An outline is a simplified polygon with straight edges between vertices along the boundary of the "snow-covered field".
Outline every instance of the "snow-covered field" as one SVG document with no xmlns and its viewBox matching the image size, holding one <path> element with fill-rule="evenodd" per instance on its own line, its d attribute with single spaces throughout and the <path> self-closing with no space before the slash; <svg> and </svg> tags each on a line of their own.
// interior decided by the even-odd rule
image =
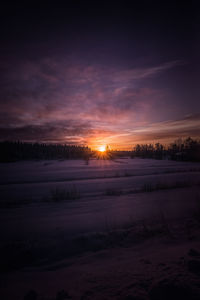
<svg viewBox="0 0 200 300">
<path fill-rule="evenodd" d="M 155 228 L 158 223 L 166 228 L 169 226 L 176 231 L 176 227 L 193 218 L 195 213 L 200 213 L 200 163 L 178 162 L 164 160 L 138 159 L 131 159 L 126 158 L 113 160 L 91 160 L 87 166 L 83 160 L 49 161 L 20 162 L 5 164 L 0 164 L 0 223 L 0 236 L 1 262 L 10 272 L 5 282 L 16 280 L 15 274 L 11 272 L 14 268 L 51 265 L 62 260 L 61 265 L 65 270 L 62 276 L 69 276 L 69 272 L 63 260 L 68 259 L 72 264 L 73 254 L 82 254 L 88 251 L 109 248 L 107 238 L 113 239 L 112 232 L 123 230 L 127 233 L 127 228 L 139 227 L 142 232 L 147 231 L 147 227 Z M 34 272 L 28 271 L 31 278 L 29 282 L 24 280 L 19 270 L 17 285 L 20 286 L 20 277 L 22 286 L 15 295 L 23 295 L 26 286 L 31 287 Z M 11 292 L 4 288 L 4 299 L 14 299 Z M 52 287 L 52 292 L 59 288 L 63 278 Z M 99 299 L 126 299 L 119 295 L 114 298 L 106 296 Z M 109 259 L 110 269 L 116 263 L 115 258 Z M 70 272 L 80 272 L 82 267 L 76 267 Z M 110 255 L 109 249 L 103 254 L 103 259 Z M 90 260 L 86 259 L 87 271 L 90 267 Z M 127 261 L 124 263 L 128 265 L 128 257 L 118 253 Z M 96 299 L 88 294 L 85 299 Z M 114 239 L 113 245 L 118 245 L 119 241 Z M 51 284 L 56 275 L 56 271 L 51 278 Z M 21 296 L 16 296 L 15 300 L 22 299 Z M 72 280 L 74 285 L 75 280 L 73 275 Z M 74 299 L 80 299 L 78 294 Z M 9 260 L 8 255 L 13 257 Z M 45 292 L 48 287 L 44 287 Z"/>
<path fill-rule="evenodd" d="M 106 228 L 133 221 L 157 217 L 162 213 L 167 217 L 171 218 L 187 214 L 195 207 L 200 181 L 200 164 L 194 163 L 153 160 L 147 159 L 119 159 L 114 161 L 106 160 L 91 160 L 88 166 L 82 160 L 66 161 L 58 161 L 20 162 L 0 165 L 1 180 L 0 185 L 1 201 L 5 206 L 11 202 L 9 209 L 1 209 L 1 219 L 4 224 L 4 229 L 1 235 L 7 237 L 9 233 L 16 237 L 22 234 L 37 234 L 52 234 L 56 230 L 64 231 L 68 234 L 73 234 L 81 232 L 102 230 Z M 61 191 L 77 191 L 78 197 L 64 201 L 52 201 L 52 192 L 56 190 Z M 156 190 L 148 193 L 148 189 Z M 15 205 L 22 202 L 21 207 Z"/>
</svg>

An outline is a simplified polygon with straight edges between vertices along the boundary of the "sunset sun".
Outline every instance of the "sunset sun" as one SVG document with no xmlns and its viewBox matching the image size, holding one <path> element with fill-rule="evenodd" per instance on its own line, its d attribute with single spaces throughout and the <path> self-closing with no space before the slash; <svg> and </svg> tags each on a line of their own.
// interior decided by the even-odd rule
<svg viewBox="0 0 200 300">
<path fill-rule="evenodd" d="M 99 151 L 101 152 L 105 152 L 106 151 L 106 147 L 107 146 L 103 145 L 99 147 Z"/>
</svg>

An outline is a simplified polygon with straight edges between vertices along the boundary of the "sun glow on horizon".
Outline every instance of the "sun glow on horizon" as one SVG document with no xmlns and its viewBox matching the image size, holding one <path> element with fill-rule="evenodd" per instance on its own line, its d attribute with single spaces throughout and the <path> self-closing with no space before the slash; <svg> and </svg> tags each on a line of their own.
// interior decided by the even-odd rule
<svg viewBox="0 0 200 300">
<path fill-rule="evenodd" d="M 106 150 L 106 146 L 104 145 L 101 146 L 97 149 L 101 152 L 105 152 Z"/>
</svg>

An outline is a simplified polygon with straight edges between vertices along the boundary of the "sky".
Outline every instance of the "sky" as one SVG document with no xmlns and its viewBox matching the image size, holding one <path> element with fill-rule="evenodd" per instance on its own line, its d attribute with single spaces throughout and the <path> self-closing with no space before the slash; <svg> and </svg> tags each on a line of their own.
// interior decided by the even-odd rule
<svg viewBox="0 0 200 300">
<path fill-rule="evenodd" d="M 133 1 L 90 1 L 66 1 L 65 7 L 60 1 L 40 4 L 30 1 L 26 4 L 10 2 L 1 5 L 0 16 L 0 43 L 0 140 L 18 140 L 30 142 L 61 143 L 81 145 L 88 145 L 94 149 L 107 144 L 113 149 L 130 149 L 137 143 L 151 143 L 160 142 L 167 144 L 179 138 L 193 137 L 200 138 L 200 57 L 200 37 L 198 1 L 189 1 L 185 4 L 180 1 L 141 1 L 137 3 Z"/>
</svg>

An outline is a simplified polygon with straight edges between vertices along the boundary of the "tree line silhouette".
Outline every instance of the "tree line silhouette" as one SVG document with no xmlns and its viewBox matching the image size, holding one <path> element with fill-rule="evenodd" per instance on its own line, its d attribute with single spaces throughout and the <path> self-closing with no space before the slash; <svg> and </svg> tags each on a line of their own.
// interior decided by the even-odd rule
<svg viewBox="0 0 200 300">
<path fill-rule="evenodd" d="M 143 158 L 163 159 L 167 159 L 185 161 L 200 161 L 200 141 L 192 139 L 190 137 L 184 140 L 179 139 L 172 143 L 167 146 L 162 145 L 161 143 L 151 144 L 138 144 L 134 147 L 132 151 L 107 150 L 102 154 L 92 150 L 88 146 L 83 146 L 60 144 L 31 143 L 25 142 L 15 141 L 17 142 L 8 141 L 0 142 L 0 162 L 12 162 L 22 160 L 51 160 L 56 159 L 60 160 L 69 159 L 84 159 L 87 165 L 89 162 L 90 158 L 105 159 L 115 159 L 128 156 L 132 158 L 136 157 Z"/>
<path fill-rule="evenodd" d="M 145 158 L 164 159 L 168 159 L 184 161 L 200 161 L 200 141 L 193 139 L 189 137 L 185 140 L 179 139 L 172 143 L 167 146 L 165 146 L 159 143 L 154 144 L 156 145 L 150 144 L 138 144 L 134 147 L 132 152 L 131 155 L 132 158 L 137 157 Z"/>
<path fill-rule="evenodd" d="M 90 148 L 84 146 L 68 145 L 56 144 L 34 143 L 30 143 L 17 141 L 17 142 L 6 141 L 4 142 L 0 142 L 0 162 L 10 162 L 22 160 L 41 160 L 64 159 L 83 159 L 87 161 L 91 157 L 91 152 Z"/>
</svg>

